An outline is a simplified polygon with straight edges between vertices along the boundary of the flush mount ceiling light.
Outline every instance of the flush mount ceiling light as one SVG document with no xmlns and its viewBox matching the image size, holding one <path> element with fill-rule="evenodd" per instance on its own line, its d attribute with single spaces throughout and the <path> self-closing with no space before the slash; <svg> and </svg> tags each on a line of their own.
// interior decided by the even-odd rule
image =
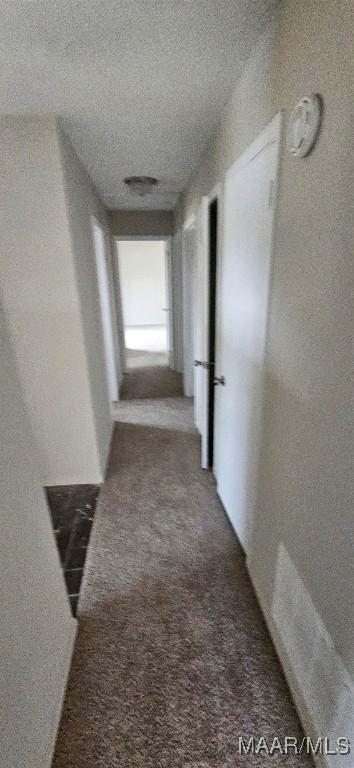
<svg viewBox="0 0 354 768">
<path fill-rule="evenodd" d="M 133 176 L 124 178 L 124 183 L 126 184 L 133 194 L 140 197 L 144 197 L 150 194 L 155 186 L 158 184 L 158 180 L 155 178 L 147 176 Z"/>
</svg>

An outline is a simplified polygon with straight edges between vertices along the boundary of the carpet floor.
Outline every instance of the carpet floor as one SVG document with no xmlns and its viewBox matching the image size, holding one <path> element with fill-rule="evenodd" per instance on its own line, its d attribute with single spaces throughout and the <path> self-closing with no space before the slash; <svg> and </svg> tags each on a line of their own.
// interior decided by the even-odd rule
<svg viewBox="0 0 354 768">
<path fill-rule="evenodd" d="M 200 469 L 199 439 L 192 422 L 192 404 L 184 398 L 173 400 L 119 404 L 109 472 L 100 494 L 89 549 L 79 607 L 79 629 L 54 761 L 53 768 L 230 768 L 274 764 L 274 757 L 238 755 L 238 737 L 301 736 L 301 727 L 246 570 L 243 553 L 231 529 L 216 494 L 212 475 Z M 290 768 L 312 765 L 307 757 L 292 755 L 280 758 Z"/>
<path fill-rule="evenodd" d="M 142 350 L 126 348 L 126 362 L 127 368 L 137 368 L 153 366 L 168 366 L 168 356 L 167 352 L 152 350 Z"/>
<path fill-rule="evenodd" d="M 125 401 L 138 399 L 178 397 L 183 395 L 183 390 L 182 375 L 168 367 L 165 361 L 166 356 L 161 353 L 153 352 L 140 352 L 137 350 L 127 350 L 127 369 L 124 374 L 123 381 L 120 392 L 120 399 Z"/>
</svg>

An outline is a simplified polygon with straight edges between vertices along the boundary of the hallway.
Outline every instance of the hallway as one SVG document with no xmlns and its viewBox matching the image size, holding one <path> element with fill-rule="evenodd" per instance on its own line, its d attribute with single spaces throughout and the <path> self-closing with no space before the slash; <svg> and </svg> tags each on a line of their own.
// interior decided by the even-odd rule
<svg viewBox="0 0 354 768">
<path fill-rule="evenodd" d="M 349 0 L 61 0 L 5 0 L 0 6 L 1 178 L 5 193 L 0 210 L 0 338 L 1 656 L 0 768 L 251 768 L 271 763 L 292 768 L 315 764 L 325 768 L 354 768 L 354 709 L 353 326 L 353 2 Z"/>
<path fill-rule="evenodd" d="M 182 397 L 119 403 L 117 407 L 115 431 L 109 473 L 100 496 L 91 539 L 79 610 L 79 629 L 53 768 L 192 768 L 223 768 L 249 764 L 262 766 L 272 759 L 261 754 L 248 759 L 238 753 L 238 737 L 301 735 L 298 719 L 246 571 L 243 554 L 217 499 L 212 475 L 201 470 L 199 438 L 192 422 L 192 402 Z M 311 764 L 307 757 L 290 755 L 286 764 L 291 767 Z"/>
</svg>

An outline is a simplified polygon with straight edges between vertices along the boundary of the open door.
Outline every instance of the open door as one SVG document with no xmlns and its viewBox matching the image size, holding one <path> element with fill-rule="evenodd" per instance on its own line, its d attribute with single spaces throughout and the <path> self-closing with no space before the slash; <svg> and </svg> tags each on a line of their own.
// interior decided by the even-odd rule
<svg viewBox="0 0 354 768">
<path fill-rule="evenodd" d="M 208 394 L 207 412 L 208 418 L 207 450 L 208 468 L 212 470 L 214 462 L 214 422 L 215 386 L 223 385 L 223 380 L 216 377 L 215 372 L 216 348 L 216 325 L 217 271 L 218 243 L 218 228 L 219 206 L 218 198 L 216 197 L 209 203 L 208 216 L 208 362 L 207 366 Z"/>
<path fill-rule="evenodd" d="M 198 212 L 197 221 L 198 290 L 196 336 L 195 383 L 195 423 L 201 435 L 201 467 L 208 469 L 213 467 L 214 447 L 214 387 L 216 383 L 215 374 L 216 332 L 216 293 L 218 242 L 219 194 L 214 192 L 203 198 Z"/>
</svg>

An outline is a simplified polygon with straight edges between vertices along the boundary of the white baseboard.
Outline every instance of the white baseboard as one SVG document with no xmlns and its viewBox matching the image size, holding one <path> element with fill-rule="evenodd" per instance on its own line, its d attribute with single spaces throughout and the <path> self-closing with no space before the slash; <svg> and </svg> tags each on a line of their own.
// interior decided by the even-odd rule
<svg viewBox="0 0 354 768">
<path fill-rule="evenodd" d="M 102 474 L 96 472 L 84 476 L 80 475 L 70 476 L 72 475 L 64 476 L 66 475 L 47 478 L 41 478 L 41 483 L 42 487 L 51 487 L 83 485 L 98 485 L 102 483 L 103 479 Z"/>
<path fill-rule="evenodd" d="M 311 688 L 311 675 L 299 675 L 299 671 L 294 652 L 290 655 L 283 641 L 274 618 L 265 607 L 267 603 L 264 598 L 261 587 L 247 560 L 246 565 L 266 623 L 291 693 L 300 720 L 305 734 L 315 744 L 319 737 L 329 737 L 332 744 L 334 739 L 339 736 L 349 738 L 353 747 L 352 733 L 344 731 L 353 729 L 345 724 L 351 721 L 350 713 L 353 709 L 353 689 L 351 680 L 345 671 L 343 663 L 336 655 L 329 635 L 306 593 L 307 603 L 309 607 L 308 624 L 313 623 L 310 627 L 309 638 L 310 642 L 311 633 L 319 632 L 330 650 L 330 664 L 327 670 L 329 680 L 321 681 L 323 686 L 328 685 L 328 695 L 316 701 L 314 692 Z M 314 755 L 315 764 L 320 768 L 331 768 L 335 766 L 349 768 L 354 768 L 354 754 L 329 756 L 324 755 Z M 342 722 L 339 716 L 334 722 L 328 722 L 327 714 L 328 698 L 341 701 L 342 692 L 338 683 L 340 677 L 343 682 L 342 687 L 347 700 L 347 711 L 343 711 Z M 311 663 L 311 647 L 307 646 L 303 653 L 304 659 L 308 654 Z M 294 574 L 289 577 L 293 579 L 292 592 L 297 589 Z M 303 648 L 300 643 L 298 647 L 301 654 Z M 343 708 L 338 707 L 338 711 Z"/>
</svg>

